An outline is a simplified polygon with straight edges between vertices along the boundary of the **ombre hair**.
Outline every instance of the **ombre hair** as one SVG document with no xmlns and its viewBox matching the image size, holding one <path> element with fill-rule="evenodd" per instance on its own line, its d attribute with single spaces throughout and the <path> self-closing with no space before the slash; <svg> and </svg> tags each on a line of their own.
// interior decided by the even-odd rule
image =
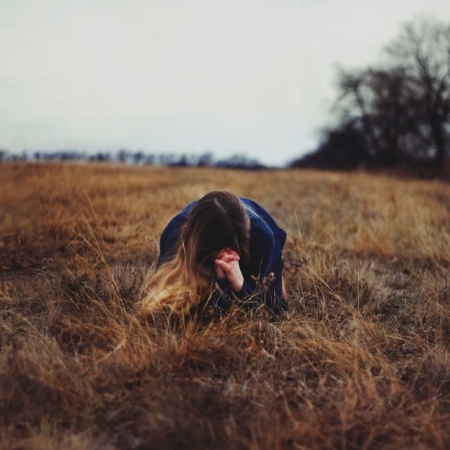
<svg viewBox="0 0 450 450">
<path fill-rule="evenodd" d="M 241 261 L 244 265 L 249 259 L 250 229 L 250 221 L 242 201 L 235 195 L 225 191 L 214 191 L 207 194 L 198 201 L 189 213 L 187 220 L 182 228 L 176 251 L 171 258 L 163 262 L 151 277 L 145 288 L 140 302 L 141 310 L 145 316 L 164 309 L 178 313 L 186 313 L 209 298 L 214 288 L 215 271 L 214 266 L 214 257 L 220 250 L 228 248 L 238 253 L 241 257 Z"/>
</svg>

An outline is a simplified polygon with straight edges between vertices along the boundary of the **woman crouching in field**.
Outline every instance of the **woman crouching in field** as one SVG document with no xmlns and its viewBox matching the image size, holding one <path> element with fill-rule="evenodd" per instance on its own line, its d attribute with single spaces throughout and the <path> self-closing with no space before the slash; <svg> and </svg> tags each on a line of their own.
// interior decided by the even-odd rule
<svg viewBox="0 0 450 450">
<path fill-rule="evenodd" d="M 161 235 L 160 244 L 160 254 L 156 266 L 156 271 L 146 286 L 140 304 L 142 312 L 147 316 L 162 310 L 183 313 L 194 311 L 202 311 L 211 306 L 220 316 L 235 303 L 253 309 L 263 304 L 272 312 L 278 314 L 286 310 L 287 305 L 282 272 L 283 265 L 282 251 L 287 235 L 275 222 L 268 212 L 252 200 L 241 198 L 226 191 L 213 191 L 189 205 L 171 220 Z"/>
</svg>

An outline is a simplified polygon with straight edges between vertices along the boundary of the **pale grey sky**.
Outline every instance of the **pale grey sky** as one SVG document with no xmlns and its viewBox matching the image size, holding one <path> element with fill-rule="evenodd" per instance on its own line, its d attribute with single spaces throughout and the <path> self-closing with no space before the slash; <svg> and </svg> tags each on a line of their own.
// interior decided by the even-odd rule
<svg viewBox="0 0 450 450">
<path fill-rule="evenodd" d="M 13 151 L 28 149 L 45 149 L 116 150 L 122 147 L 149 152 L 200 153 L 211 151 L 218 157 L 242 153 L 268 164 L 282 164 L 317 146 L 317 129 L 326 123 L 328 109 L 334 97 L 333 84 L 336 64 L 347 68 L 362 67 L 376 61 L 383 46 L 396 36 L 402 23 L 422 14 L 450 22 L 450 1 L 444 0 L 107 0 L 0 0 L 0 147 Z"/>
</svg>

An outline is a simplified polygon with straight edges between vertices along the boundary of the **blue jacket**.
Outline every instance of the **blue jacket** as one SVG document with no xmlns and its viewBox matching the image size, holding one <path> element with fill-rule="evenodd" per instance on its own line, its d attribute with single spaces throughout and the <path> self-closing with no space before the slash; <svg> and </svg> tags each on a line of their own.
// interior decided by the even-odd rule
<svg viewBox="0 0 450 450">
<path fill-rule="evenodd" d="M 267 211 L 254 201 L 246 198 L 241 198 L 250 220 L 250 262 L 240 266 L 244 277 L 244 285 L 240 293 L 234 294 L 225 279 L 216 281 L 223 294 L 213 296 L 211 303 L 220 315 L 231 306 L 231 301 L 234 297 L 244 302 L 249 299 L 247 303 L 252 307 L 256 307 L 263 302 L 273 312 L 278 314 L 286 310 L 287 305 L 282 296 L 282 271 L 283 265 L 282 252 L 286 239 L 286 233 L 276 223 Z M 196 202 L 192 202 L 170 221 L 162 233 L 160 241 L 160 254 L 157 264 L 157 268 L 165 261 L 171 258 L 176 253 L 182 228 Z M 273 273 L 274 279 L 264 287 L 264 279 Z"/>
</svg>

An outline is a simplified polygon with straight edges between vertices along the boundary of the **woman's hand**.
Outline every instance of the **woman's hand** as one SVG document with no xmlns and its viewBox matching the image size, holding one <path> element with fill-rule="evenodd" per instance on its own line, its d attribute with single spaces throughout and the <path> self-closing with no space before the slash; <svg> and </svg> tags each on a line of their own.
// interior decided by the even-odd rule
<svg viewBox="0 0 450 450">
<path fill-rule="evenodd" d="M 215 270 L 217 278 L 221 279 L 225 278 L 229 281 L 230 286 L 234 292 L 239 292 L 242 288 L 244 283 L 244 279 L 239 265 L 239 261 L 240 257 L 236 252 L 230 249 L 224 249 L 219 252 L 215 257 Z"/>
</svg>

